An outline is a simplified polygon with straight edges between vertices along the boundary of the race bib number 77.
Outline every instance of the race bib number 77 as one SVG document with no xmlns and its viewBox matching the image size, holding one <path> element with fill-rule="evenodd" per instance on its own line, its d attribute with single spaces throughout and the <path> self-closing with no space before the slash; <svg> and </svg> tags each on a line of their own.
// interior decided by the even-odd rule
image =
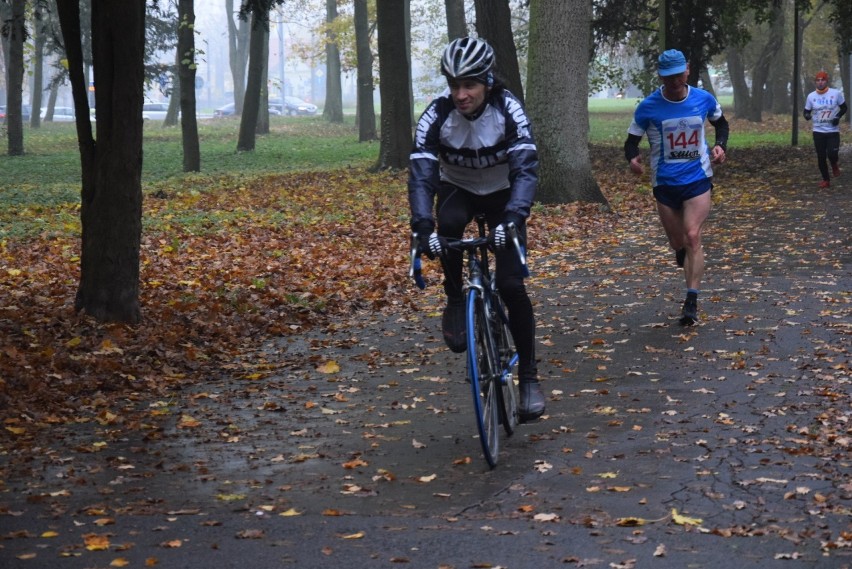
<svg viewBox="0 0 852 569">
<path fill-rule="evenodd" d="M 680 118 L 664 120 L 662 124 L 664 152 L 664 160 L 671 163 L 684 162 L 700 159 L 701 155 L 701 148 L 704 143 L 702 133 L 703 121 L 698 117 L 684 117 Z"/>
</svg>

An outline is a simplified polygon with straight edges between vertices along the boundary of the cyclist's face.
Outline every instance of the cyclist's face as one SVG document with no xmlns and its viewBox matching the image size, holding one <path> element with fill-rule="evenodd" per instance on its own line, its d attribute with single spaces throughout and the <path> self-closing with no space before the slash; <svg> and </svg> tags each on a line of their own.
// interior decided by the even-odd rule
<svg viewBox="0 0 852 569">
<path fill-rule="evenodd" d="M 474 114 L 483 105 L 485 98 L 487 89 L 485 85 L 480 82 L 470 79 L 462 79 L 458 80 L 451 80 L 448 82 L 452 98 L 457 109 L 462 113 L 466 115 Z"/>
</svg>

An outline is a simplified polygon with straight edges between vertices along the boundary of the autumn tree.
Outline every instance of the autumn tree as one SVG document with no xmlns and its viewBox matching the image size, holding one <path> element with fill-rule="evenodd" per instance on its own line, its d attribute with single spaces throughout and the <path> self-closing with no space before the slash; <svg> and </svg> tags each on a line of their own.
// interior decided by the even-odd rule
<svg viewBox="0 0 852 569">
<path fill-rule="evenodd" d="M 370 43 L 369 18 L 367 0 L 354 0 L 354 23 L 356 42 L 357 64 L 357 110 L 359 134 L 359 142 L 371 141 L 377 139 L 375 113 L 373 97 L 374 92 L 373 75 L 373 55 Z"/>
<path fill-rule="evenodd" d="M 41 109 L 43 91 L 41 87 L 43 83 L 44 71 L 45 48 L 48 42 L 48 36 L 51 31 L 50 20 L 50 2 L 37 2 L 33 8 L 33 50 L 32 57 L 33 61 L 32 82 L 35 87 L 32 91 L 31 98 L 31 109 Z M 41 112 L 31 112 L 30 121 L 31 128 L 39 128 L 41 124 Z"/>
<path fill-rule="evenodd" d="M 7 21 L 3 23 L 4 33 L 8 42 L 6 77 L 7 93 L 6 126 L 8 146 L 8 155 L 13 156 L 24 155 L 22 104 L 22 94 L 24 70 L 24 42 L 26 38 L 25 15 L 25 0 L 11 0 L 10 10 Z"/>
<path fill-rule="evenodd" d="M 249 23 L 247 17 L 241 17 L 240 10 L 234 10 L 234 0 L 225 0 L 228 32 L 229 62 L 234 89 L 233 93 L 236 115 L 242 114 L 246 80 L 246 69 L 249 55 L 250 33 Z"/>
<path fill-rule="evenodd" d="M 196 74 L 195 21 L 194 0 L 178 0 L 178 14 L 179 24 L 177 49 L 178 57 L 178 73 L 180 88 L 181 128 L 182 132 L 183 160 L 183 172 L 200 171 L 201 163 L 196 111 L 196 94 L 194 86 Z"/>
<path fill-rule="evenodd" d="M 237 147 L 237 151 L 251 151 L 255 149 L 256 127 L 258 119 L 261 94 L 263 71 L 266 64 L 263 58 L 265 53 L 264 45 L 266 38 L 265 29 L 268 25 L 268 16 L 265 20 L 263 13 L 255 11 L 251 13 L 251 28 L 249 52 L 248 76 L 246 86 Z"/>
<path fill-rule="evenodd" d="M 338 17 L 337 6 L 337 0 L 326 0 L 326 41 L 325 45 L 326 65 L 326 97 L 322 116 L 331 123 L 342 123 L 343 119 L 340 50 L 337 43 L 337 36 L 333 29 Z"/>
<path fill-rule="evenodd" d="M 76 115 L 76 126 L 81 159 L 82 181 L 80 220 L 82 228 L 80 260 L 80 279 L 74 307 L 101 321 L 136 323 L 140 321 L 139 284 L 142 201 L 141 181 L 142 159 L 142 119 L 145 29 L 145 0 L 126 0 L 120 3 L 109 0 L 93 0 L 91 14 L 93 71 L 96 84 L 97 129 L 98 139 L 94 140 L 90 119 L 81 40 L 80 6 L 78 0 L 56 0 L 65 47 Z"/>
<path fill-rule="evenodd" d="M 689 84 L 697 85 L 702 72 L 706 70 L 712 58 L 724 51 L 726 47 L 745 38 L 743 31 L 737 29 L 742 16 L 747 11 L 760 8 L 773 0 L 658 0 L 654 3 L 643 0 L 593 0 L 594 14 L 592 25 L 594 36 L 593 49 L 599 53 L 604 49 L 626 45 L 644 60 L 645 72 L 633 79 L 648 92 L 656 87 L 656 56 L 665 49 L 679 49 L 684 53 L 690 65 Z"/>
<path fill-rule="evenodd" d="M 591 0 L 566 3 L 556 0 L 531 0 L 530 5 L 530 27 L 528 73 L 528 109 L 540 156 L 540 176 L 537 198 L 544 203 L 561 203 L 579 201 L 607 203 L 593 176 L 588 147 L 588 72 L 589 64 Z"/>
<path fill-rule="evenodd" d="M 487 41 L 494 49 L 496 61 L 496 70 L 508 88 L 519 100 L 524 101 L 523 85 L 521 79 L 517 56 L 517 52 L 511 25 L 511 11 L 508 0 L 475 0 L 474 4 L 476 8 L 476 28 L 479 36 Z M 572 10 L 574 2 L 570 2 L 571 6 L 564 6 L 564 10 Z"/>
<path fill-rule="evenodd" d="M 377 16 L 381 107 L 381 133 L 379 158 L 375 168 L 382 169 L 388 168 L 401 169 L 408 167 L 409 156 L 413 142 L 411 124 L 412 113 L 409 74 L 410 63 L 407 56 L 406 35 L 405 3 L 398 0 L 376 0 Z"/>
<path fill-rule="evenodd" d="M 751 79 L 751 92 L 750 103 L 745 118 L 754 122 L 762 121 L 763 103 L 766 84 L 768 80 L 773 60 L 782 48 L 784 37 L 784 12 L 781 0 L 772 0 L 772 14 L 769 24 L 769 34 L 756 63 L 752 68 Z"/>
</svg>

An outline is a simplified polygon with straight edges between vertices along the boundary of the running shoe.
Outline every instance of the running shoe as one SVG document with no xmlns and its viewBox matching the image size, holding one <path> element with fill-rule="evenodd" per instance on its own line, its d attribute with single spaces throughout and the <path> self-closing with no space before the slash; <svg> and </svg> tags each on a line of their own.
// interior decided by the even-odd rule
<svg viewBox="0 0 852 569">
<path fill-rule="evenodd" d="M 448 299 L 448 303 L 444 310 L 442 317 L 442 330 L 445 343 L 449 347 L 452 352 L 459 353 L 466 351 L 467 345 L 464 302 L 460 299 Z"/>
<path fill-rule="evenodd" d="M 688 296 L 683 305 L 682 311 L 682 315 L 680 319 L 680 324 L 686 326 L 690 326 L 694 324 L 698 321 L 697 306 L 697 299 Z"/>
<path fill-rule="evenodd" d="M 686 248 L 682 248 L 676 251 L 676 262 L 678 267 L 683 267 L 684 265 L 686 254 Z"/>
<path fill-rule="evenodd" d="M 518 409 L 520 421 L 524 422 L 536 420 L 544 413 L 546 405 L 545 398 L 538 381 L 526 381 L 519 384 L 520 403 Z"/>
<path fill-rule="evenodd" d="M 832 164 L 832 173 L 834 177 L 839 177 L 841 173 L 839 166 L 839 163 L 835 163 L 837 164 Z"/>
<path fill-rule="evenodd" d="M 818 187 L 821 189 L 829 188 L 830 186 L 830 181 L 826 180 L 824 180 L 820 182 Z"/>
</svg>

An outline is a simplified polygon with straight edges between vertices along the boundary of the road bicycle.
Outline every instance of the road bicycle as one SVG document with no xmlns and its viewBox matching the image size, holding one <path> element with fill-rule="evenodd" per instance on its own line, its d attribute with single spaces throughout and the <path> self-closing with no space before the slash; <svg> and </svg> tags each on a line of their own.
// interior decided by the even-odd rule
<svg viewBox="0 0 852 569">
<path fill-rule="evenodd" d="M 467 378 L 471 386 L 478 432 L 485 459 L 491 468 L 495 467 L 498 460 L 501 424 L 507 436 L 511 436 L 519 422 L 518 403 L 519 399 L 518 386 L 512 371 L 517 364 L 518 358 L 508 326 L 508 317 L 491 268 L 492 247 L 485 231 L 485 216 L 479 215 L 475 217 L 478 227 L 478 237 L 463 239 L 446 239 L 447 248 L 462 252 L 466 258 L 466 280 L 464 284 L 467 344 L 466 356 Z M 426 287 L 421 274 L 421 252 L 415 234 L 412 238 L 410 276 L 421 290 Z M 527 272 L 524 250 L 519 241 L 516 226 L 509 224 L 508 235 L 525 273 Z"/>
</svg>

